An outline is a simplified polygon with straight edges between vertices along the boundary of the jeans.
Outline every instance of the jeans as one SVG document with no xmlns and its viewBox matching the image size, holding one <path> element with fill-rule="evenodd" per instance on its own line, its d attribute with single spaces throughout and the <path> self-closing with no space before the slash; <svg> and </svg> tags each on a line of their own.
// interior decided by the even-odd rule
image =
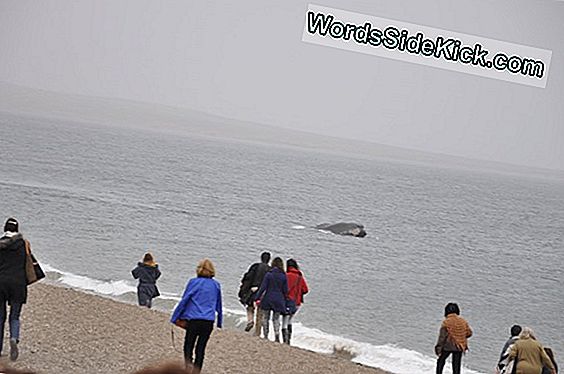
<svg viewBox="0 0 564 374">
<path fill-rule="evenodd" d="M 272 310 L 263 310 L 263 326 L 264 338 L 268 340 L 269 330 L 269 325 L 270 315 L 272 314 L 273 327 L 274 331 L 275 337 L 279 337 L 280 333 L 280 318 L 281 314 L 280 312 L 276 312 Z"/>
<path fill-rule="evenodd" d="M 188 320 L 184 345 L 184 353 L 186 364 L 194 364 L 194 366 L 200 369 L 202 368 L 203 364 L 206 346 L 213 329 L 213 325 L 214 321 L 204 320 Z M 194 345 L 195 347 L 195 360 L 193 360 Z"/>
<path fill-rule="evenodd" d="M 10 307 L 9 317 L 10 339 L 15 339 L 13 340 L 19 341 L 20 335 L 20 320 L 19 320 L 22 308 L 23 303 L 12 303 Z M 2 302 L 0 302 L 0 324 L 1 322 L 0 331 L 0 337 L 4 338 L 4 327 L 6 319 L 6 310 L 7 308 L 5 300 Z M 0 353 L 2 350 L 3 339 L 0 339 Z"/>
<path fill-rule="evenodd" d="M 443 351 L 439 357 L 437 361 L 436 374 L 442 374 L 444 366 L 445 366 L 446 360 L 451 353 L 452 355 L 452 370 L 453 374 L 460 374 L 462 354 L 462 352 L 455 352 Z"/>
</svg>

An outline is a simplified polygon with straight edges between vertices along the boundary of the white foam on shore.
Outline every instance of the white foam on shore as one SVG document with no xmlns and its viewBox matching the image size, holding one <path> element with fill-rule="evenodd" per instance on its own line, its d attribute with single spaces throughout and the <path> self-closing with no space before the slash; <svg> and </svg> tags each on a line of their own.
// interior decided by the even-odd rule
<svg viewBox="0 0 564 374">
<path fill-rule="evenodd" d="M 368 366 L 375 367 L 398 374 L 431 374 L 435 373 L 436 363 L 436 357 L 427 356 L 415 351 L 387 344 L 385 345 L 375 345 L 367 343 L 358 342 L 354 340 L 328 334 L 320 330 L 306 327 L 299 323 L 295 323 L 293 336 L 292 340 L 292 344 L 298 347 L 320 353 L 330 354 L 341 351 L 349 354 L 353 357 L 352 361 Z M 483 373 L 466 368 L 462 368 L 462 374 L 483 374 Z M 452 374 L 449 361 L 444 370 L 444 374 Z"/>
<path fill-rule="evenodd" d="M 294 225 L 293 224 L 292 229 L 301 230 L 306 229 L 306 227 L 302 225 Z"/>
<path fill-rule="evenodd" d="M 435 374 L 436 358 L 424 355 L 418 352 L 388 344 L 384 345 L 376 345 L 329 334 L 317 329 L 307 327 L 300 323 L 293 323 L 294 331 L 292 339 L 292 345 L 308 350 L 325 354 L 332 354 L 336 352 L 343 352 L 351 355 L 353 361 L 367 366 L 379 368 L 398 374 Z M 49 278 L 54 279 L 54 284 L 62 284 L 74 288 L 110 297 L 115 297 L 129 293 L 136 293 L 136 287 L 131 281 L 119 280 L 103 281 L 59 270 L 47 264 L 42 264 L 43 268 Z M 230 317 L 234 319 L 236 328 L 242 328 L 246 323 L 246 312 L 242 309 L 234 309 L 224 308 L 224 317 Z M 159 299 L 178 301 L 181 299 L 180 295 L 163 292 Z M 461 374 L 484 374 L 464 367 Z M 452 374 L 449 361 L 445 367 L 444 374 Z M 271 329 L 271 340 L 273 334 Z"/>
<path fill-rule="evenodd" d="M 59 275 L 55 283 L 60 283 L 75 288 L 89 291 L 103 295 L 112 296 L 119 296 L 131 292 L 136 293 L 137 291 L 136 286 L 129 282 L 124 280 L 110 281 L 105 281 L 94 279 L 84 276 L 74 274 L 56 269 L 48 264 L 42 265 L 45 272 L 50 273 L 55 273 Z"/>
</svg>

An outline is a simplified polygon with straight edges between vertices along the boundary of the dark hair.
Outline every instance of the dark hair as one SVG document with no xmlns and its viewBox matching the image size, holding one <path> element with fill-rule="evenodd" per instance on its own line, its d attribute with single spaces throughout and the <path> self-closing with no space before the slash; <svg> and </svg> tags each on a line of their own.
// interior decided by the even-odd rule
<svg viewBox="0 0 564 374">
<path fill-rule="evenodd" d="M 450 314 L 455 314 L 460 315 L 460 311 L 459 306 L 455 303 L 448 303 L 445 308 L 445 314 L 444 312 L 445 317 Z"/>
<path fill-rule="evenodd" d="M 5 224 L 4 229 L 5 232 L 18 232 L 19 228 L 19 224 L 17 220 L 16 219 L 11 217 L 12 218 L 8 218 Z"/>
<path fill-rule="evenodd" d="M 273 268 L 277 268 L 283 271 L 284 271 L 284 267 L 283 260 L 279 257 L 277 257 L 272 260 L 272 266 Z"/>
<path fill-rule="evenodd" d="M 266 252 L 266 251 L 261 254 L 261 262 L 266 263 L 268 263 L 270 260 L 271 256 L 270 252 Z"/>
<path fill-rule="evenodd" d="M 517 336 L 521 333 L 522 329 L 523 328 L 519 325 L 513 325 L 511 328 L 510 333 L 511 331 L 511 336 Z"/>
<path fill-rule="evenodd" d="M 299 269 L 299 267 L 297 263 L 294 259 L 291 258 L 287 260 L 286 265 L 287 269 L 291 267 L 296 268 L 294 269 Z"/>
<path fill-rule="evenodd" d="M 157 366 L 152 366 L 146 367 L 140 370 L 135 372 L 134 374 L 186 374 L 190 372 L 182 366 L 178 364 L 174 363 L 164 363 Z"/>
</svg>

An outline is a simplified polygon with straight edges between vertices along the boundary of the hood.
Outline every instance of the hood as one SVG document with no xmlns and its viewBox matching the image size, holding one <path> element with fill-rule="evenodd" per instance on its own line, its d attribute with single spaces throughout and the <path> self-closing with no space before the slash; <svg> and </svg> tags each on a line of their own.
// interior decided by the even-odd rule
<svg viewBox="0 0 564 374">
<path fill-rule="evenodd" d="M 21 233 L 16 233 L 16 234 L 10 237 L 6 236 L 1 237 L 0 240 L 0 251 L 3 250 L 15 250 L 19 247 L 13 245 L 17 240 L 23 239 L 23 237 Z"/>
</svg>

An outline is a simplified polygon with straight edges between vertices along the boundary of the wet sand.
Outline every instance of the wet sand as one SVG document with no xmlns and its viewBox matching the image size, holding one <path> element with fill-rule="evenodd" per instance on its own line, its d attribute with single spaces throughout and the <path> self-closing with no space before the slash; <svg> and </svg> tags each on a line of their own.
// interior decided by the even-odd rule
<svg viewBox="0 0 564 374">
<path fill-rule="evenodd" d="M 0 359 L 1 364 L 9 364 L 16 368 L 33 370 L 39 373 L 130 373 L 143 367 L 166 361 L 182 362 L 183 330 L 174 327 L 174 348 L 168 314 L 131 305 L 71 289 L 40 284 L 29 287 L 29 299 L 23 310 L 20 349 L 20 358 L 14 363 L 10 363 L 5 355 L 9 352 L 8 341 L 5 337 L 3 355 Z M 293 373 L 327 373 L 390 374 L 384 371 L 359 365 L 341 357 L 320 354 L 264 340 L 239 331 L 215 329 L 208 344 L 202 373 L 250 373 L 262 374 L 274 372 Z"/>
</svg>

